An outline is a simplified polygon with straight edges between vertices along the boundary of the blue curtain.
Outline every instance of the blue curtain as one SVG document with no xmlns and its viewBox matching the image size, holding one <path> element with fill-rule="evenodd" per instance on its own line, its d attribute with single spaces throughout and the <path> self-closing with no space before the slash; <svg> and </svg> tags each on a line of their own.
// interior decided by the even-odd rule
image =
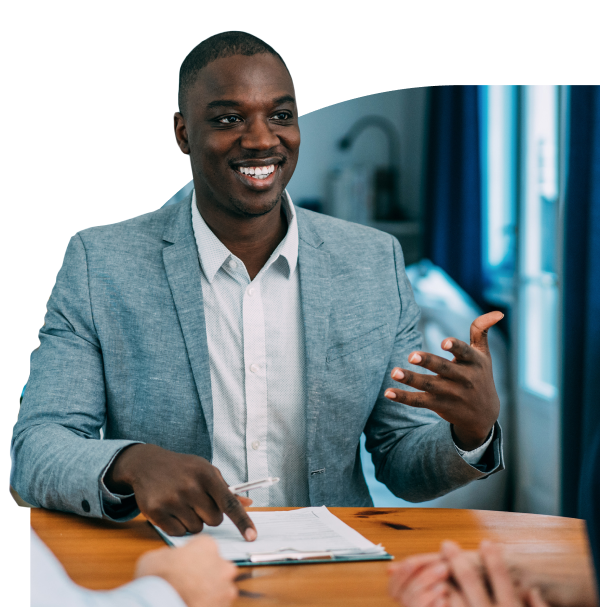
<svg viewBox="0 0 600 607">
<path fill-rule="evenodd" d="M 483 299 L 482 236 L 482 213 L 478 86 L 441 86 L 431 88 L 428 151 L 426 174 L 426 198 L 424 224 L 425 231 L 424 248 L 425 256 L 442 268 L 484 309 L 488 308 Z"/>
<path fill-rule="evenodd" d="M 569 140 L 568 149 L 569 153 L 565 208 L 565 226 L 563 301 L 563 386 L 562 421 L 562 513 L 566 516 L 581 516 L 584 511 L 579 496 L 583 461 L 592 449 L 594 434 L 600 431 L 600 86 L 572 86 L 570 93 Z"/>
</svg>

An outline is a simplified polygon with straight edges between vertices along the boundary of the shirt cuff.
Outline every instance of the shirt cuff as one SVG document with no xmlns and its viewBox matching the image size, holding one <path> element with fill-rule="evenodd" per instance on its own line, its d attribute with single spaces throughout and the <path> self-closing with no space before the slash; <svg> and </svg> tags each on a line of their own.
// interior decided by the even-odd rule
<svg viewBox="0 0 600 607">
<path fill-rule="evenodd" d="M 118 493 L 111 493 L 104 483 L 104 478 L 114 460 L 128 445 L 127 445 L 114 454 L 104 469 L 98 480 L 98 489 L 100 493 L 100 502 L 103 515 L 117 522 L 124 522 L 136 517 L 139 512 L 135 498 L 135 494 L 125 495 Z"/>
<path fill-rule="evenodd" d="M 493 426 L 488 437 L 484 443 L 479 447 L 471 451 L 467 451 L 460 449 L 454 442 L 454 445 L 458 453 L 465 461 L 467 463 L 473 466 L 479 463 L 483 457 L 487 449 L 493 440 L 495 432 Z"/>
<path fill-rule="evenodd" d="M 104 478 L 115 458 L 125 449 L 131 445 L 125 445 L 124 449 L 119 449 L 110 459 L 103 472 L 98 480 L 98 484 L 100 488 L 100 494 L 102 495 L 102 499 L 109 504 L 119 505 L 123 503 L 123 501 L 134 496 L 134 492 L 127 495 L 122 495 L 119 493 L 111 493 L 106 487 L 104 483 Z M 145 443 L 131 443 L 134 444 L 139 444 L 143 445 Z"/>
</svg>

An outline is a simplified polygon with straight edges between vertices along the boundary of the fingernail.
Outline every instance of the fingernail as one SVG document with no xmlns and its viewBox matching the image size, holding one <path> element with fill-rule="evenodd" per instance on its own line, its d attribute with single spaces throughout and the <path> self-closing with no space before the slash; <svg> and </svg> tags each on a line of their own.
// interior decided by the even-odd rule
<svg viewBox="0 0 600 607">
<path fill-rule="evenodd" d="M 253 541 L 257 538 L 257 533 L 253 528 L 249 528 L 244 532 L 244 536 L 247 541 Z"/>
<path fill-rule="evenodd" d="M 389 390 L 387 390 L 384 395 L 385 397 L 389 399 L 394 400 L 396 395 L 395 394 L 393 391 Z"/>
<path fill-rule="evenodd" d="M 396 380 L 401 380 L 404 378 L 404 374 L 401 370 L 397 369 L 392 373 L 392 378 Z"/>
<path fill-rule="evenodd" d="M 410 361 L 411 363 L 416 364 L 420 363 L 422 359 L 420 355 L 416 353 L 411 356 Z"/>
<path fill-rule="evenodd" d="M 452 346 L 452 344 L 451 340 L 446 340 L 443 345 L 443 347 L 445 350 L 449 350 Z"/>
</svg>

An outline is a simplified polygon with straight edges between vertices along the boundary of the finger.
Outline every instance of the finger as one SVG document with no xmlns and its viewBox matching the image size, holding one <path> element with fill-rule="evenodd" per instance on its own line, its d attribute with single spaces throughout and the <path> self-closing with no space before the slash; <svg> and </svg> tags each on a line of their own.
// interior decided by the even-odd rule
<svg viewBox="0 0 600 607">
<path fill-rule="evenodd" d="M 448 583 L 441 583 L 434 586 L 422 594 L 419 604 L 423 607 L 433 607 L 437 605 L 443 605 L 447 604 L 450 587 Z"/>
<path fill-rule="evenodd" d="M 166 514 L 161 516 L 153 515 L 153 523 L 169 535 L 177 537 L 182 536 L 186 534 L 186 528 L 176 517 L 169 514 Z"/>
<path fill-rule="evenodd" d="M 503 555 L 500 545 L 485 541 L 481 543 L 480 550 L 482 559 L 496 602 L 502 605 L 509 605 L 518 604 L 518 598 L 507 567 L 504 561 Z"/>
<path fill-rule="evenodd" d="M 250 498 L 238 495 L 237 496 L 237 497 L 241 504 L 245 507 L 250 507 L 253 502 L 254 501 Z"/>
<path fill-rule="evenodd" d="M 471 363 L 476 361 L 476 354 L 474 349 L 464 342 L 452 337 L 445 339 L 442 343 L 442 349 L 453 354 L 456 362 L 467 363 Z"/>
<path fill-rule="evenodd" d="M 448 380 L 434 375 L 417 373 L 404 369 L 396 368 L 392 373 L 392 378 L 399 382 L 430 394 L 439 395 L 446 395 L 451 387 Z"/>
<path fill-rule="evenodd" d="M 229 517 L 239 530 L 244 538 L 248 541 L 254 541 L 257 536 L 256 528 L 237 497 L 237 496 L 231 493 L 226 483 L 222 481 L 212 488 L 211 494 L 220 510 Z"/>
<path fill-rule="evenodd" d="M 195 495 L 191 495 L 188 502 L 193 505 L 193 509 L 199 518 L 208 526 L 219 526 L 223 521 L 223 512 L 210 494 L 204 489 L 200 490 L 200 487 Z"/>
<path fill-rule="evenodd" d="M 390 587 L 393 591 L 395 596 L 405 602 L 412 603 L 414 598 L 407 600 L 407 597 L 417 597 L 430 587 L 440 582 L 448 579 L 450 571 L 447 564 L 438 557 L 429 563 L 413 566 L 408 574 L 403 576 L 401 571 L 398 576 L 394 576 L 394 583 Z"/>
<path fill-rule="evenodd" d="M 407 360 L 411 363 L 427 369 L 442 377 L 455 381 L 459 381 L 463 378 L 459 367 L 451 361 L 445 358 L 425 352 L 417 351 L 410 354 Z M 392 376 L 395 380 L 394 374 L 395 368 L 392 372 Z"/>
<path fill-rule="evenodd" d="M 204 521 L 192 507 L 187 507 L 187 508 L 174 512 L 172 516 L 176 517 L 185 528 L 187 532 L 195 534 L 200 533 L 202 530 L 204 525 Z"/>
<path fill-rule="evenodd" d="M 390 576 L 389 588 L 391 593 L 393 588 L 395 590 L 403 586 L 411 576 L 423 567 L 436 563 L 442 563 L 441 556 L 437 553 L 429 553 L 408 557 L 399 562 L 390 564 L 388 568 L 388 572 Z"/>
<path fill-rule="evenodd" d="M 410 578 L 409 582 L 404 586 L 400 593 L 400 598 L 403 603 L 407 605 L 420 605 L 424 604 L 424 595 L 434 587 L 443 582 L 447 581 L 449 577 L 449 568 L 447 563 L 442 562 L 436 564 L 424 567 L 417 574 Z"/>
<path fill-rule="evenodd" d="M 448 603 L 449 607 L 469 607 L 466 599 L 458 590 L 451 588 L 449 592 Z"/>
<path fill-rule="evenodd" d="M 433 607 L 442 599 L 446 599 L 441 601 L 442 604 L 446 603 L 449 595 L 450 584 L 446 582 L 442 582 L 433 585 L 421 593 L 412 597 L 404 593 L 391 594 L 391 596 L 400 602 L 405 607 Z"/>
<path fill-rule="evenodd" d="M 488 329 L 501 320 L 504 316 L 500 311 L 495 311 L 480 316 L 473 321 L 470 328 L 470 338 L 471 346 L 484 353 L 489 353 L 488 340 Z"/>
<path fill-rule="evenodd" d="M 544 601 L 538 588 L 532 588 L 527 592 L 526 599 L 529 607 L 549 607 L 548 602 Z"/>
<path fill-rule="evenodd" d="M 418 408 L 433 408 L 434 404 L 433 398 L 428 394 L 424 392 L 412 392 L 391 388 L 390 388 L 385 391 L 384 396 L 390 400 Z"/>
<path fill-rule="evenodd" d="M 442 552 L 447 559 L 449 564 L 452 576 L 470 607 L 491 607 L 492 605 L 480 573 L 473 563 L 471 563 L 465 553 L 454 542 L 444 542 L 442 545 Z"/>
</svg>

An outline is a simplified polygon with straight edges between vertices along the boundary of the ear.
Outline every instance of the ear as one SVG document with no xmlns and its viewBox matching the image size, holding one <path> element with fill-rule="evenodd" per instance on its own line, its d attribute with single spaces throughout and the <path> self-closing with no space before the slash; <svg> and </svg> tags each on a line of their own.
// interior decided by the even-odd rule
<svg viewBox="0 0 600 607">
<path fill-rule="evenodd" d="M 183 153 L 189 155 L 190 149 L 188 140 L 188 136 L 184 116 L 179 112 L 174 113 L 174 127 L 175 135 L 178 145 Z"/>
</svg>

